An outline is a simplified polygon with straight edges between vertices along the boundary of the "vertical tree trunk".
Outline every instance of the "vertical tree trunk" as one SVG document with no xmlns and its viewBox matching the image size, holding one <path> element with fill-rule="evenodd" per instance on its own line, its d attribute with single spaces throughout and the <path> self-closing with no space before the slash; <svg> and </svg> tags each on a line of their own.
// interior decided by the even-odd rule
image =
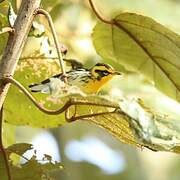
<svg viewBox="0 0 180 180">
<path fill-rule="evenodd" d="M 33 21 L 36 11 L 39 7 L 41 0 L 22 0 L 21 6 L 16 20 L 14 26 L 14 33 L 10 33 L 9 36 L 6 48 L 5 48 L 2 59 L 0 63 L 0 79 L 1 79 L 5 76 L 13 76 L 14 74 L 17 63 L 20 56 L 23 48 L 25 44 L 27 37 Z M 3 84 L 1 80 L 0 85 L 0 110 L 4 102 L 9 86 L 8 84 Z"/>
</svg>

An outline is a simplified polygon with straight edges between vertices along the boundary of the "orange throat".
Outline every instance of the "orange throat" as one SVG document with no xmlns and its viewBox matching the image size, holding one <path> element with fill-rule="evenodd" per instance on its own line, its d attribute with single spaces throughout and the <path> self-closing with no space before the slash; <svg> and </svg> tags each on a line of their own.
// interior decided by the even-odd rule
<svg viewBox="0 0 180 180">
<path fill-rule="evenodd" d="M 112 75 L 108 75 L 110 76 L 104 77 L 100 80 L 97 80 L 97 79 L 89 81 L 89 83 L 83 87 L 82 88 L 83 91 L 88 94 L 95 94 L 99 92 L 103 86 L 104 85 L 114 77 Z"/>
</svg>

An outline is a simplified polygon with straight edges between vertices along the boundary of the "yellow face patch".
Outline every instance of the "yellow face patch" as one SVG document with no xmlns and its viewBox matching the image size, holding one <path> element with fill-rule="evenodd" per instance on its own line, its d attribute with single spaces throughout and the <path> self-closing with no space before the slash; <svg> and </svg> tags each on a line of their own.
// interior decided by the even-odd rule
<svg viewBox="0 0 180 180">
<path fill-rule="evenodd" d="M 96 93 L 101 89 L 103 85 L 107 83 L 107 82 L 113 78 L 113 76 L 118 74 L 114 69 L 114 68 L 107 64 L 101 63 L 97 63 L 97 64 L 90 69 L 90 70 L 92 77 L 87 84 L 86 84 L 81 88 L 84 92 L 89 93 Z"/>
</svg>

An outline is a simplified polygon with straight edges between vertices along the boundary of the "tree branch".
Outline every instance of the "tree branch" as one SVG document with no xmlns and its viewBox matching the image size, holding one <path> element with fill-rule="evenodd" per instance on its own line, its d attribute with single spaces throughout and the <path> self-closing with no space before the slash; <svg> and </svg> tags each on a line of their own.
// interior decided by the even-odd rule
<svg viewBox="0 0 180 180">
<path fill-rule="evenodd" d="M 0 35 L 4 33 L 10 32 L 14 32 L 14 29 L 10 27 L 6 27 L 2 28 L 2 30 L 0 31 Z"/>
<path fill-rule="evenodd" d="M 55 29 L 52 19 L 49 13 L 43 9 L 38 9 L 38 14 L 42 14 L 47 18 L 50 28 L 51 29 L 54 40 L 55 45 L 57 50 L 57 54 L 59 59 L 60 66 L 62 71 L 62 73 L 64 77 L 65 82 L 67 82 L 66 73 L 65 66 L 64 64 L 62 55 L 60 47 L 58 40 L 58 39 Z"/>
<path fill-rule="evenodd" d="M 16 20 L 13 29 L 14 27 L 14 33 L 11 33 L 9 36 L 6 48 L 5 48 L 0 65 L 0 79 L 1 79 L 5 76 L 13 76 L 18 60 L 21 54 L 22 50 L 24 46 L 30 29 L 36 12 L 37 8 L 39 8 L 40 2 L 42 0 L 22 0 L 21 6 Z M 0 82 L 0 109 L 1 109 L 7 93 L 8 91 L 9 85 Z"/>
</svg>

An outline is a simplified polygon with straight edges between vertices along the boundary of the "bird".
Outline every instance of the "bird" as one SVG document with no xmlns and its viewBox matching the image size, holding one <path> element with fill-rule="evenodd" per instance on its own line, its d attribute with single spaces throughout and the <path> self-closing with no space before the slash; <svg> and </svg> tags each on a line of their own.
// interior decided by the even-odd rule
<svg viewBox="0 0 180 180">
<path fill-rule="evenodd" d="M 70 86 L 75 86 L 79 88 L 83 93 L 88 94 L 97 94 L 106 83 L 111 80 L 114 76 L 119 75 L 121 75 L 121 73 L 108 64 L 104 63 L 97 63 L 92 67 L 88 69 L 84 68 L 83 64 L 82 64 L 76 60 L 72 59 L 65 59 L 65 61 L 71 64 L 72 69 L 70 69 L 67 73 L 66 71 L 67 83 Z M 59 73 L 39 83 L 37 83 L 29 85 L 31 92 L 39 92 L 48 94 L 52 94 L 53 91 L 58 87 L 56 83 L 63 82 L 64 77 L 62 73 Z"/>
</svg>

